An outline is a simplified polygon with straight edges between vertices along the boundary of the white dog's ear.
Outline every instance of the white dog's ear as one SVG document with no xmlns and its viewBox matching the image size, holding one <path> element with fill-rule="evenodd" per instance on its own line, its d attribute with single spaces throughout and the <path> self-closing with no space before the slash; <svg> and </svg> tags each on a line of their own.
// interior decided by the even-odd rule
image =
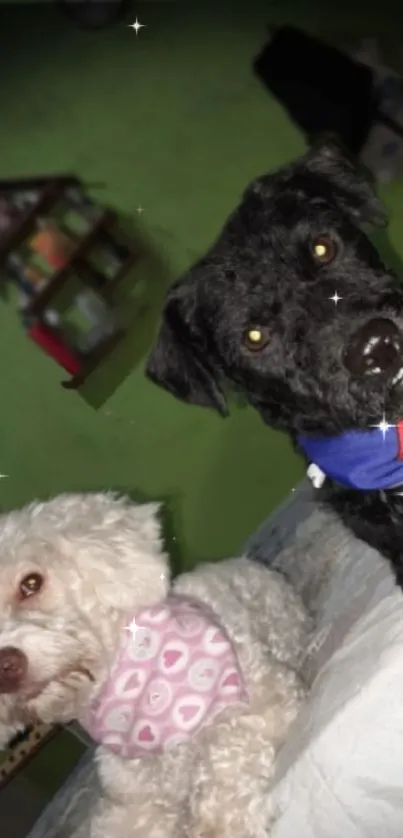
<svg viewBox="0 0 403 838">
<path fill-rule="evenodd" d="M 129 508 L 139 529 L 139 533 L 144 541 L 152 551 L 159 552 L 163 549 L 163 539 L 161 521 L 161 512 L 162 504 L 154 502 L 136 505 L 129 502 Z"/>
<path fill-rule="evenodd" d="M 70 526 L 64 531 L 60 545 L 61 552 L 75 565 L 76 575 L 75 586 L 80 607 L 91 611 L 91 603 L 104 608 L 127 612 L 138 608 L 155 604 L 165 597 L 169 588 L 170 575 L 168 558 L 164 551 L 158 504 L 135 504 L 129 499 L 111 494 L 74 496 L 79 500 L 79 511 L 70 509 Z"/>
</svg>

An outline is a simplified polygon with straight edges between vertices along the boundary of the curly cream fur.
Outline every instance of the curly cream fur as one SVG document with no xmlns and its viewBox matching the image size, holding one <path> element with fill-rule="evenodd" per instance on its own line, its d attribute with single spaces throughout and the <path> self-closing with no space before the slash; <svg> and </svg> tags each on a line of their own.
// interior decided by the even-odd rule
<svg viewBox="0 0 403 838">
<path fill-rule="evenodd" d="M 233 641 L 246 677 L 250 700 L 247 708 L 228 709 L 192 740 L 161 756 L 126 761 L 99 746 L 96 757 L 104 793 L 86 834 L 98 838 L 265 838 L 271 817 L 270 790 L 276 753 L 296 715 L 304 692 L 297 674 L 311 625 L 301 603 L 280 575 L 243 558 L 204 566 L 177 578 L 172 589 L 208 603 Z M 138 608 L 162 601 L 170 587 L 168 559 L 163 548 L 156 504 L 137 505 L 113 494 L 67 494 L 0 517 L 0 649 L 11 645 L 26 653 L 29 671 L 17 693 L 0 695 L 0 746 L 29 721 L 64 722 L 80 718 L 106 677 L 116 653 L 127 615 Z M 30 572 L 40 572 L 46 579 L 41 592 L 20 603 L 17 594 L 19 580 Z"/>
</svg>

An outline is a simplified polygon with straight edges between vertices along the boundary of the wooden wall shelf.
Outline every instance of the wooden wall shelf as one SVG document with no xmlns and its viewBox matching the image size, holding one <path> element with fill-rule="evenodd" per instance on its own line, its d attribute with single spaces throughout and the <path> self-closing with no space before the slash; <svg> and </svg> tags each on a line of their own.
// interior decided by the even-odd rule
<svg viewBox="0 0 403 838">
<path fill-rule="evenodd" d="M 116 213 L 109 209 L 103 211 L 94 204 L 94 218 L 88 221 L 88 230 L 80 237 L 74 236 L 78 241 L 60 268 L 55 269 L 41 289 L 33 290 L 23 312 L 26 319 L 35 322 L 42 322 L 51 303 L 69 282 L 78 279 L 83 285 L 96 291 L 108 305 L 112 306 L 114 291 L 141 255 L 136 245 L 119 229 Z M 0 267 L 7 271 L 10 258 L 20 248 L 26 244 L 57 205 L 69 206 L 71 191 L 83 197 L 83 207 L 92 206 L 85 196 L 84 184 L 76 177 L 69 174 L 5 180 L 0 180 L 0 198 L 11 200 L 18 193 L 29 193 L 31 197 L 29 205 L 23 209 L 0 239 Z M 124 335 L 123 329 L 117 329 L 103 339 L 92 350 L 80 354 L 80 372 L 61 384 L 65 389 L 76 389 L 82 385 L 88 376 L 115 347 Z M 93 266 L 91 259 L 94 251 L 101 246 L 105 236 L 116 251 L 125 254 L 112 277 L 105 276 Z"/>
</svg>

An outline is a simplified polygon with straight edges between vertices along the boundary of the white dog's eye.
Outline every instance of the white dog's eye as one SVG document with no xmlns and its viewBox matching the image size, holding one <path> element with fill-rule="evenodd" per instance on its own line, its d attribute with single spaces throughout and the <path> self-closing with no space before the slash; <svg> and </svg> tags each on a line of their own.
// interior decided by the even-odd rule
<svg viewBox="0 0 403 838">
<path fill-rule="evenodd" d="M 19 588 L 20 599 L 26 599 L 33 595 L 38 593 L 43 586 L 44 582 L 43 576 L 37 572 L 33 572 L 28 574 L 20 581 Z"/>
</svg>

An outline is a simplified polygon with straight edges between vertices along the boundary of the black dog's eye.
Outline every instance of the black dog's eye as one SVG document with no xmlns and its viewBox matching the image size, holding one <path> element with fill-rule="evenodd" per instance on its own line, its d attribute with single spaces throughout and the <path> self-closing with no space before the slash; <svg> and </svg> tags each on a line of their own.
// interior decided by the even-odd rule
<svg viewBox="0 0 403 838">
<path fill-rule="evenodd" d="M 311 247 L 314 258 L 319 264 L 328 265 L 333 262 L 337 255 L 338 249 L 337 243 L 330 236 L 322 235 L 313 241 Z"/>
<path fill-rule="evenodd" d="M 19 586 L 19 596 L 22 601 L 40 592 L 43 586 L 44 582 L 44 578 L 39 572 L 33 572 L 28 574 L 20 581 Z"/>
<path fill-rule="evenodd" d="M 270 335 L 267 328 L 255 325 L 245 331 L 243 338 L 244 344 L 249 351 L 258 352 L 266 347 L 270 340 Z"/>
</svg>

